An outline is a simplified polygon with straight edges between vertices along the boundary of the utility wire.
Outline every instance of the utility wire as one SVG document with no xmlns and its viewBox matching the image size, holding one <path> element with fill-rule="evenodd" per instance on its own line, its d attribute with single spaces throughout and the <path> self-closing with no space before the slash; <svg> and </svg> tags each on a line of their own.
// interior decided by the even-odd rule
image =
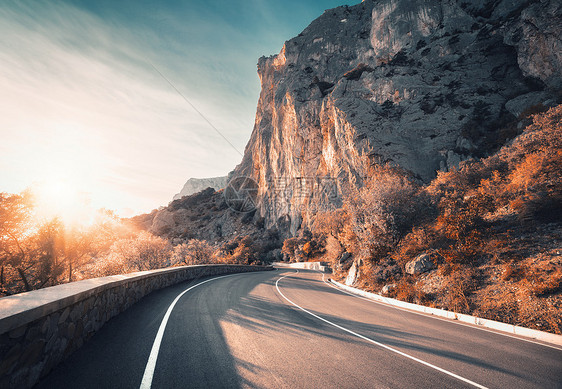
<svg viewBox="0 0 562 389">
<path fill-rule="evenodd" d="M 173 89 L 193 108 L 220 136 L 239 154 L 243 157 L 243 154 L 223 135 L 196 107 L 192 104 L 190 100 L 185 97 L 167 77 L 164 76 L 155 65 L 151 61 L 150 64 L 154 69 Z"/>
</svg>

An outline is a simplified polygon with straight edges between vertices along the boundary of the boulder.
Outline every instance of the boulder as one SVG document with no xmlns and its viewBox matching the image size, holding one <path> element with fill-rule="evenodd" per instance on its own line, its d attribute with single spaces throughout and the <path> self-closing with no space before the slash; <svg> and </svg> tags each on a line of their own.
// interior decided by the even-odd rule
<svg viewBox="0 0 562 389">
<path fill-rule="evenodd" d="M 167 210 L 163 209 L 158 211 L 154 217 L 150 231 L 158 235 L 164 234 L 168 232 L 175 226 L 174 215 L 173 213 Z"/>
<path fill-rule="evenodd" d="M 388 284 L 384 286 L 381 291 L 382 294 L 387 294 L 394 290 L 396 290 L 395 289 L 397 285 L 395 284 Z"/>
<path fill-rule="evenodd" d="M 435 264 L 431 254 L 423 253 L 415 258 L 414 260 L 410 261 L 406 264 L 405 269 L 406 273 L 414 275 L 415 274 L 420 274 L 428 271 L 434 268 Z"/>
<path fill-rule="evenodd" d="M 347 252 L 343 252 L 341 256 L 339 260 L 338 259 L 339 264 L 343 264 L 347 262 L 351 257 L 351 254 Z"/>
<path fill-rule="evenodd" d="M 349 271 L 345 283 L 348 286 L 353 286 L 357 281 L 359 277 L 360 272 L 358 263 L 354 262 Z"/>
</svg>

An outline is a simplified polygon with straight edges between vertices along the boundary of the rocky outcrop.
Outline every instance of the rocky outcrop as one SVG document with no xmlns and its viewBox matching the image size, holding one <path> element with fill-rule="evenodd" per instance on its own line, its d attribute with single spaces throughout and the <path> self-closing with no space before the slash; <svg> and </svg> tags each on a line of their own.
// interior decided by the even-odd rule
<svg viewBox="0 0 562 389">
<path fill-rule="evenodd" d="M 349 261 L 352 257 L 350 253 L 346 252 L 344 252 L 339 259 L 338 262 L 339 265 L 342 265 Z"/>
<path fill-rule="evenodd" d="M 398 284 L 392 283 L 394 284 L 388 284 L 384 286 L 383 287 L 381 291 L 382 294 L 388 294 L 396 289 L 397 285 Z"/>
<path fill-rule="evenodd" d="M 174 215 L 173 213 L 166 209 L 161 210 L 157 211 L 151 225 L 150 230 L 153 233 L 157 235 L 163 235 L 167 233 L 175 226 Z"/>
<path fill-rule="evenodd" d="M 360 276 L 360 262 L 356 261 L 355 261 L 349 270 L 348 274 L 344 283 L 348 286 L 352 286 L 356 283 Z"/>
<path fill-rule="evenodd" d="M 262 219 L 255 212 L 242 213 L 229 208 L 222 191 L 218 193 L 210 187 L 199 192 L 171 202 L 168 206 L 144 215 L 135 216 L 128 221 L 135 227 L 149 231 L 155 234 L 172 240 L 174 244 L 193 239 L 207 240 L 213 242 L 220 242 L 229 240 L 238 236 L 253 235 L 259 232 L 264 232 Z"/>
<path fill-rule="evenodd" d="M 217 191 L 225 188 L 227 183 L 228 177 L 224 175 L 223 177 L 203 178 L 191 178 L 186 182 L 181 190 L 178 194 L 174 195 L 173 200 L 177 200 L 182 198 L 182 197 L 191 195 L 199 192 L 207 188 L 212 188 Z"/>
<path fill-rule="evenodd" d="M 388 163 L 400 166 L 422 181 L 430 181 L 438 170 L 448 170 L 469 158 L 482 156 L 497 149 L 510 137 L 497 130 L 533 105 L 551 105 L 559 99 L 561 50 L 560 3 L 553 0 L 527 1 L 383 0 L 379 1 L 365 0 L 361 4 L 328 10 L 296 37 L 286 42 L 278 55 L 260 58 L 257 66 L 262 88 L 258 104 L 254 129 L 243 159 L 233 174 L 255 178 L 259 188 L 259 211 L 269 227 L 280 221 L 289 224 L 292 234 L 316 212 L 315 205 L 338 202 L 340 193 L 349 185 L 361 185 L 365 163 Z"/>
<path fill-rule="evenodd" d="M 514 46 L 517 51 L 517 57 L 519 66 L 525 75 L 538 78 L 553 88 L 562 89 L 562 50 L 561 27 L 562 3 L 555 1 L 540 1 L 530 5 L 523 10 L 518 19 L 508 24 L 504 38 L 505 43 Z M 518 1 L 523 4 L 529 2 Z M 506 1 L 501 3 L 510 3 Z"/>
<path fill-rule="evenodd" d="M 420 274 L 428 271 L 434 268 L 435 266 L 434 256 L 426 253 L 425 253 L 418 256 L 413 260 L 406 263 L 405 268 L 405 272 L 408 274 Z"/>
</svg>

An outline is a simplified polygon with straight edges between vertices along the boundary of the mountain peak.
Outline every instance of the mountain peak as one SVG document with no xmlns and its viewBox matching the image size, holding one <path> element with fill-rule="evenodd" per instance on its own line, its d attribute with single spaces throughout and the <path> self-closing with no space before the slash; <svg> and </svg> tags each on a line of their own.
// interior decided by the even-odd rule
<svg viewBox="0 0 562 389">
<path fill-rule="evenodd" d="M 441 170 L 450 170 L 464 160 L 489 155 L 516 135 L 517 116 L 532 106 L 553 106 L 559 99 L 562 59 L 553 48 L 561 48 L 560 5 L 554 1 L 482 1 L 472 2 L 450 1 L 368 1 L 353 6 L 331 9 L 312 22 L 302 33 L 286 42 L 277 56 L 259 58 L 258 68 L 262 89 L 258 104 L 254 130 L 241 163 L 235 170 L 235 175 L 251 176 L 258 183 L 262 197 L 260 212 L 271 227 L 280 217 L 289 216 L 293 232 L 299 227 L 303 216 L 301 211 L 317 194 L 279 199 L 275 180 L 302 182 L 301 178 L 331 177 L 338 180 L 339 185 L 361 185 L 363 162 L 399 166 L 423 182 L 429 182 Z M 512 133 L 500 133 L 498 129 L 506 126 L 513 129 Z"/>
<path fill-rule="evenodd" d="M 173 196 L 173 200 L 177 200 L 182 198 L 182 197 L 191 195 L 199 192 L 207 188 L 212 188 L 217 191 L 226 187 L 227 181 L 228 176 L 220 176 L 222 177 L 200 178 L 189 178 L 182 188 L 180 192 Z"/>
</svg>

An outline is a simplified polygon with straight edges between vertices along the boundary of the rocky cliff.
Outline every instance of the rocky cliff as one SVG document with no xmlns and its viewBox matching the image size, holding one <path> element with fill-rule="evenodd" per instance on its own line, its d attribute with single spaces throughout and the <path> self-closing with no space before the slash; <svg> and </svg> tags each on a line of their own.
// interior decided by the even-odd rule
<svg viewBox="0 0 562 389">
<path fill-rule="evenodd" d="M 285 43 L 278 55 L 259 58 L 258 71 L 262 86 L 253 132 L 240 165 L 235 169 L 234 176 L 250 176 L 258 183 L 260 200 L 259 211 L 268 226 L 273 226 L 280 220 L 290 224 L 293 233 L 314 209 L 309 206 L 313 203 L 337 202 L 338 193 L 348 185 L 361 185 L 365 162 L 397 164 L 407 170 L 420 180 L 427 182 L 433 178 L 438 170 L 447 170 L 468 158 L 486 156 L 518 133 L 517 119 L 524 111 L 553 105 L 560 100 L 562 54 L 561 29 L 562 4 L 558 1 L 484 0 L 470 2 L 450 0 L 366 0 L 357 5 L 329 10 L 309 25 L 301 34 Z"/>
<path fill-rule="evenodd" d="M 190 178 L 184 185 L 181 190 L 178 194 L 174 195 L 173 200 L 177 200 L 182 198 L 182 197 L 191 195 L 202 191 L 207 188 L 212 188 L 217 191 L 225 188 L 227 183 L 227 175 L 222 177 L 204 178 Z"/>
</svg>

